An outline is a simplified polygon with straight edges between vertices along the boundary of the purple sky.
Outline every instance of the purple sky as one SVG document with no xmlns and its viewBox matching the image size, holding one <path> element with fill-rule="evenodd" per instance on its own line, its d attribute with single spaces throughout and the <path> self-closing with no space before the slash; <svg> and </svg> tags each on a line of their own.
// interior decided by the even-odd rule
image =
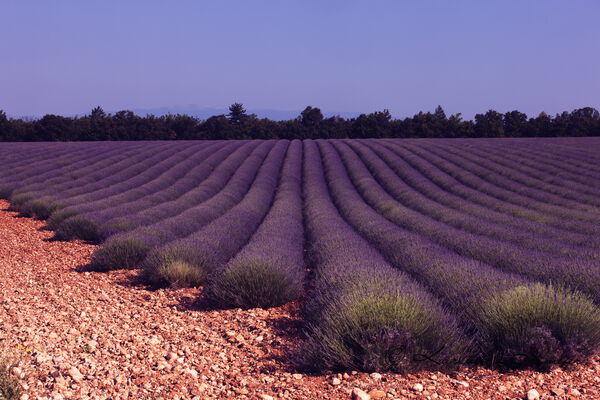
<svg viewBox="0 0 600 400">
<path fill-rule="evenodd" d="M 53 114 L 86 114 L 96 104 L 108 111 L 194 105 L 221 109 L 236 101 L 244 103 L 247 109 L 301 110 L 307 105 L 319 106 L 323 111 L 368 112 L 388 108 L 396 118 L 432 110 L 440 103 L 448 113 L 462 112 L 466 118 L 491 108 L 502 112 L 518 109 L 532 116 L 543 110 L 553 113 L 585 106 L 600 107 L 600 1 L 546 1 L 348 1 L 344 0 L 310 1 L 32 1 L 3 1 L 0 12 L 0 108 L 12 116 Z"/>
</svg>

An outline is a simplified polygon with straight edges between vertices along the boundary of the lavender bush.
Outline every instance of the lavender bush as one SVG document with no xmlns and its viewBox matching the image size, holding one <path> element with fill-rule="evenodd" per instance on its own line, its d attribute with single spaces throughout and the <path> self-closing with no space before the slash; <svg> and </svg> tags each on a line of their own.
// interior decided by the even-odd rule
<svg viewBox="0 0 600 400">
<path fill-rule="evenodd" d="M 209 287 L 209 296 L 214 302 L 222 307 L 263 308 L 278 306 L 299 298 L 303 291 L 304 271 L 304 235 L 302 215 L 302 143 L 294 140 L 289 146 L 288 151 L 273 204 L 261 225 L 248 243 L 224 266 L 214 272 Z"/>
</svg>

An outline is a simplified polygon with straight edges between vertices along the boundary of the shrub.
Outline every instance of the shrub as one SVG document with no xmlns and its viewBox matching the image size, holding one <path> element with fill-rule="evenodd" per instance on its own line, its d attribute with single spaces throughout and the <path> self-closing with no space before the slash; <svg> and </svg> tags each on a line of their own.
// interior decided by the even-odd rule
<svg viewBox="0 0 600 400">
<path fill-rule="evenodd" d="M 208 259 L 188 244 L 179 244 L 177 245 L 169 245 L 152 250 L 143 262 L 144 274 L 147 279 L 151 284 L 159 286 L 174 285 L 181 287 L 186 287 L 198 286 L 204 283 L 208 275 Z"/>
<path fill-rule="evenodd" d="M 22 391 L 21 386 L 17 378 L 12 374 L 12 368 L 16 365 L 5 358 L 0 358 L 0 399 L 13 400 L 17 400 L 21 398 Z"/>
<path fill-rule="evenodd" d="M 62 222 L 56 231 L 55 237 L 60 240 L 67 240 L 80 239 L 92 242 L 99 242 L 98 226 L 96 222 L 83 216 L 76 215 L 67 219 Z"/>
<path fill-rule="evenodd" d="M 175 287 L 192 287 L 199 286 L 205 282 L 206 278 L 206 273 L 200 268 L 195 267 L 187 262 L 178 260 L 174 260 L 160 265 L 158 272 L 161 279 Z"/>
<path fill-rule="evenodd" d="M 94 252 L 91 263 L 96 269 L 101 270 L 132 269 L 140 266 L 147 254 L 150 248 L 147 243 L 133 236 L 123 236 L 110 239 Z"/>
<path fill-rule="evenodd" d="M 34 199 L 37 197 L 35 193 L 31 192 L 26 192 L 28 193 L 20 193 L 12 195 L 10 199 L 10 209 L 14 211 L 20 211 L 22 205 L 29 201 Z"/>
<path fill-rule="evenodd" d="M 129 221 L 125 219 L 122 220 L 117 220 L 109 222 L 110 223 L 102 224 L 99 228 L 99 233 L 101 240 L 105 240 L 109 237 L 122 232 L 127 232 L 132 230 L 137 227 Z"/>
<path fill-rule="evenodd" d="M 302 291 L 302 279 L 301 272 L 270 263 L 255 261 L 234 263 L 218 273 L 210 282 L 208 295 L 211 300 L 222 307 L 257 308 L 265 308 L 278 306 L 297 299 Z"/>
<path fill-rule="evenodd" d="M 429 359 L 438 362 L 456 361 L 462 350 L 453 334 L 454 327 L 446 325 L 444 316 L 438 315 L 433 308 L 425 307 L 422 300 L 398 292 L 381 294 L 375 291 L 366 295 L 362 289 L 355 289 L 329 304 L 327 310 L 320 315 L 320 319 L 309 326 L 309 338 L 303 349 L 302 363 L 306 366 L 318 369 L 380 371 L 388 370 L 397 371 L 407 371 L 426 364 Z"/>
<path fill-rule="evenodd" d="M 483 318 L 479 323 L 479 329 L 487 346 L 488 355 L 510 364 L 540 365 L 585 360 L 596 352 L 600 346 L 600 309 L 582 294 L 565 289 L 539 284 L 529 286 L 522 286 L 493 295 L 484 305 Z"/>
<path fill-rule="evenodd" d="M 35 217 L 39 219 L 48 219 L 55 211 L 65 207 L 65 204 L 55 202 L 54 200 L 47 198 L 36 199 L 30 200 L 23 204 L 20 208 L 21 213 L 30 216 Z"/>
<path fill-rule="evenodd" d="M 63 221 L 78 214 L 75 210 L 68 208 L 61 208 L 54 211 L 49 217 L 47 221 L 47 224 L 50 229 L 57 230 L 60 225 Z"/>
</svg>

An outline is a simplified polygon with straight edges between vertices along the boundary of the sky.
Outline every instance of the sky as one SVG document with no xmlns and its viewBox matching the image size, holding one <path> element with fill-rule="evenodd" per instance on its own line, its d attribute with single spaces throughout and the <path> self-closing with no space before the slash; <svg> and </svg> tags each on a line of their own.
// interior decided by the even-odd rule
<svg viewBox="0 0 600 400">
<path fill-rule="evenodd" d="M 0 107 L 10 116 L 39 116 L 49 113 L 65 115 L 86 114 L 98 104 L 107 111 L 167 108 L 172 110 L 202 108 L 226 109 L 233 102 L 242 102 L 248 110 L 303 110 L 308 104 L 329 112 L 370 112 L 387 109 L 399 119 L 422 111 L 432 111 L 439 103 L 448 114 L 461 113 L 466 119 L 491 108 L 503 112 L 517 109 L 533 117 L 543 110 L 551 114 L 586 106 L 600 108 L 600 2 L 595 0 L 446 1 L 354 0 L 138 1 L 68 1 L 0 0 Z"/>
</svg>

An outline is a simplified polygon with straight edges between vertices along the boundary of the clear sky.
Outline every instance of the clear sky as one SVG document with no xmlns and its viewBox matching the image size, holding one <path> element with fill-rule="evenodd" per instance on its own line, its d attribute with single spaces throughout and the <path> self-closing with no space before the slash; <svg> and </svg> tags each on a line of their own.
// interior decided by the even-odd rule
<svg viewBox="0 0 600 400">
<path fill-rule="evenodd" d="M 0 108 L 12 116 L 87 113 L 96 104 L 108 111 L 194 104 L 200 107 L 225 108 L 236 100 L 251 109 L 301 110 L 307 105 L 319 106 L 323 111 L 350 112 L 369 112 L 388 108 L 395 117 L 405 117 L 421 110 L 431 111 L 440 103 L 448 113 L 462 112 L 465 117 L 493 108 L 502 112 L 518 109 L 532 116 L 543 110 L 553 113 L 589 105 L 600 109 L 600 0 L 406 1 L 294 0 L 194 1 L 92 1 L 0 0 Z"/>
</svg>

